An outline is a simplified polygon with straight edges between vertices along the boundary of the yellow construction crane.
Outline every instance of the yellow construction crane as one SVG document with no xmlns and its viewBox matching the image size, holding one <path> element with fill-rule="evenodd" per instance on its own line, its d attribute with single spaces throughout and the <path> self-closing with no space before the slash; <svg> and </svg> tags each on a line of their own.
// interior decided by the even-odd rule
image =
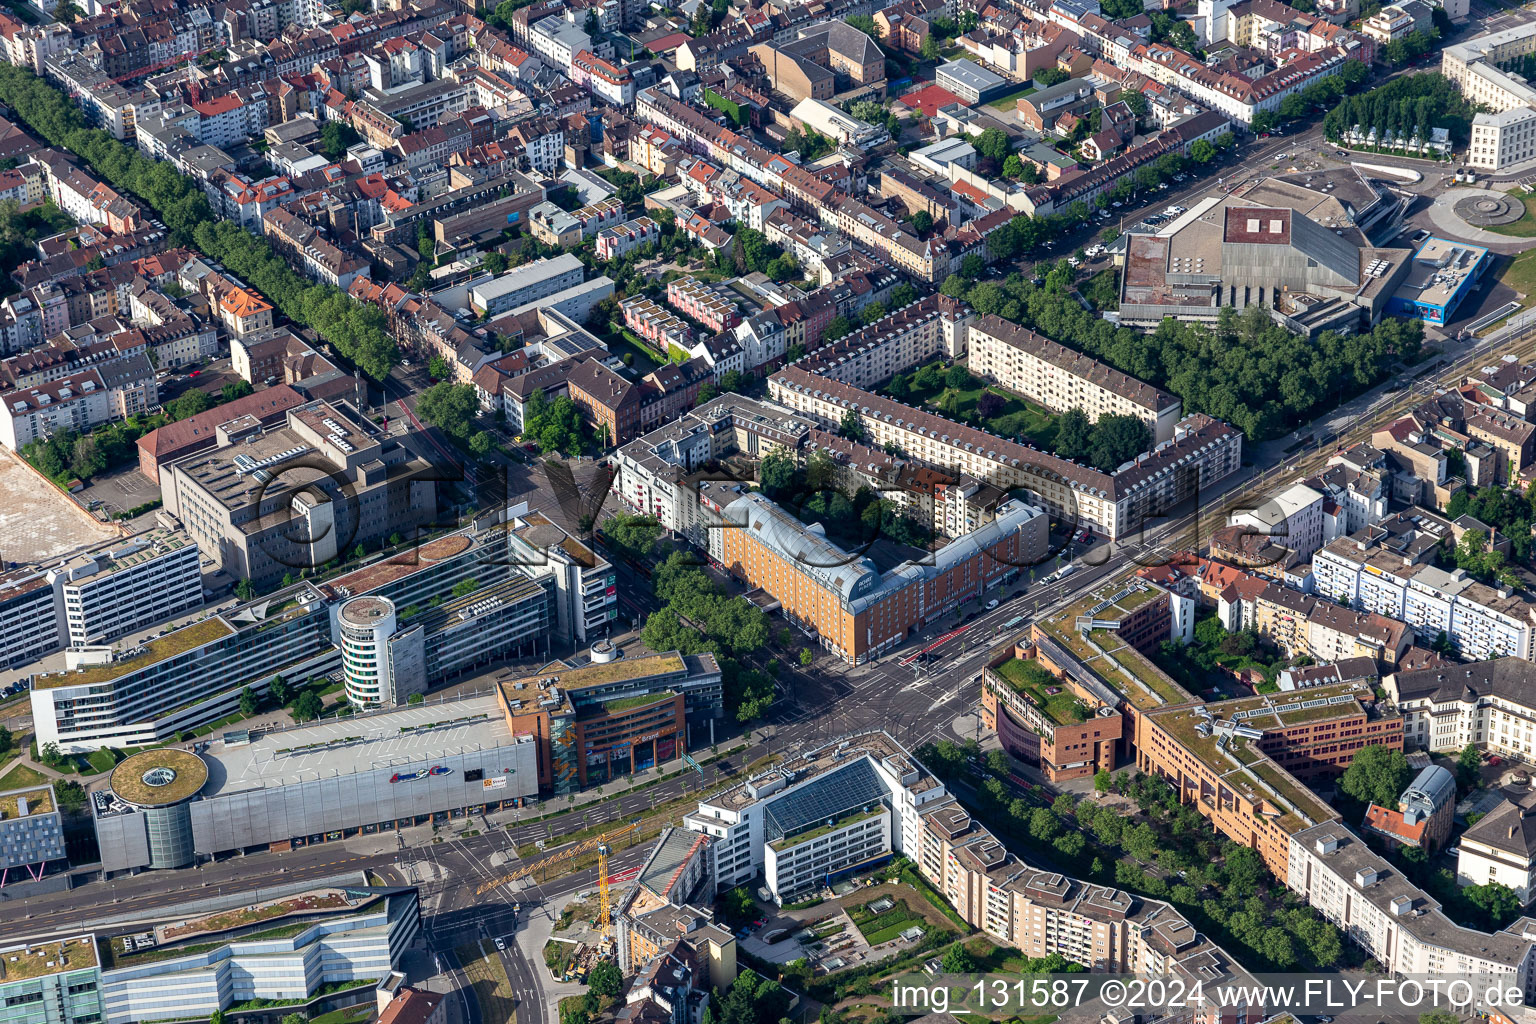
<svg viewBox="0 0 1536 1024">
<path fill-rule="evenodd" d="M 525 865 L 516 871 L 498 877 L 479 886 L 475 895 L 482 895 L 502 885 L 511 883 L 570 860 L 595 849 L 598 855 L 598 881 L 600 902 L 599 915 L 601 942 L 605 944 L 609 940 L 611 910 L 608 879 L 608 859 L 611 844 L 633 833 L 642 824 L 638 817 L 622 827 L 578 843 L 559 852 Z"/>
</svg>

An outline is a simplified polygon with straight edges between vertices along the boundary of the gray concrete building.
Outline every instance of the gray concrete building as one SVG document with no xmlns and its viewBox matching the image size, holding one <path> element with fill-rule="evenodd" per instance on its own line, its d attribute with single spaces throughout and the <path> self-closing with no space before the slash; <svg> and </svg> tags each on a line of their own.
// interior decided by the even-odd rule
<svg viewBox="0 0 1536 1024">
<path fill-rule="evenodd" d="M 373 546 L 393 534 L 407 535 L 437 519 L 435 469 L 398 442 L 386 437 L 363 418 L 324 401 L 289 409 L 283 425 L 266 429 L 252 416 L 218 425 L 218 447 L 173 463 L 161 472 L 165 508 L 212 559 L 231 575 L 264 585 L 349 554 L 357 543 Z"/>
<path fill-rule="evenodd" d="M 174 749 L 153 750 L 123 761 L 114 771 L 109 790 L 94 794 L 93 814 L 104 871 L 182 867 L 218 853 L 264 849 L 283 850 L 456 817 L 536 796 L 539 788 L 535 738 L 511 733 L 494 696 L 480 696 L 384 710 L 290 728 L 255 732 L 228 730 L 205 744 L 200 754 Z"/>
</svg>

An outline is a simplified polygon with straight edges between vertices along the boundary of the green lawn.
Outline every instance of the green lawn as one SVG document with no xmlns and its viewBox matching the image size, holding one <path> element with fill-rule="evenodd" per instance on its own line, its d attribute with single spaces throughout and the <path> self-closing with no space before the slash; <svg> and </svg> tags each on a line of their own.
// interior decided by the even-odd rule
<svg viewBox="0 0 1536 1024">
<path fill-rule="evenodd" d="M 26 765 L 18 764 L 2 777 L 0 777 L 0 792 L 34 787 L 50 783 L 49 778 Z"/>
<path fill-rule="evenodd" d="M 892 908 L 878 915 L 870 914 L 867 904 L 850 912 L 850 916 L 866 940 L 871 946 L 896 939 L 903 932 L 915 925 L 922 926 L 925 930 L 929 927 L 923 918 L 909 909 L 904 900 L 898 900 Z"/>
<path fill-rule="evenodd" d="M 1536 248 L 1521 254 L 1508 263 L 1500 275 L 1500 282 L 1520 293 L 1522 306 L 1529 307 L 1536 299 Z"/>
<path fill-rule="evenodd" d="M 1026 97 L 1032 94 L 1036 91 L 1032 85 L 1025 85 L 1002 95 L 988 102 L 987 106 L 1001 110 L 1012 109 L 1018 99 Z"/>
<path fill-rule="evenodd" d="M 1060 725 L 1076 724 L 1086 720 L 1088 716 L 1087 710 L 1080 700 L 1061 682 L 1051 682 L 1048 687 L 1059 691 L 1053 694 L 1047 694 L 1038 673 L 1030 668 L 1034 663 L 1014 658 L 995 669 L 1014 689 L 1043 711 L 1046 717 Z"/>
<path fill-rule="evenodd" d="M 1056 417 L 1042 407 L 999 387 L 985 385 L 982 380 L 972 377 L 971 386 L 960 389 L 951 389 L 946 386 L 925 389 L 910 385 L 908 396 L 900 399 L 914 406 L 931 405 L 942 414 L 957 420 L 986 428 L 999 435 L 1032 441 L 1037 447 L 1048 450 L 1052 447 L 1056 431 Z M 982 424 L 975 414 L 977 402 L 983 391 L 990 391 L 1005 400 L 1003 411 Z M 905 375 L 910 384 L 912 375 Z"/>
<path fill-rule="evenodd" d="M 626 328 L 620 327 L 607 340 L 611 350 L 622 359 L 626 353 L 633 355 L 632 362 L 626 364 L 637 373 L 643 375 L 651 372 L 664 363 L 664 359 L 659 360 L 657 351 L 646 344 Z"/>
<path fill-rule="evenodd" d="M 376 1004 L 369 1002 L 333 1011 L 311 1019 L 310 1024 L 363 1024 L 374 1019 L 376 1011 Z"/>
<path fill-rule="evenodd" d="M 1511 197 L 1521 199 L 1525 208 L 1525 214 L 1517 221 L 1508 225 L 1487 226 L 1484 230 L 1515 237 L 1536 237 L 1536 195 L 1526 194 L 1519 190 L 1511 193 Z"/>
<path fill-rule="evenodd" d="M 86 755 L 85 759 L 94 773 L 102 773 L 111 770 L 118 763 L 118 758 L 109 749 L 99 749 Z"/>
</svg>

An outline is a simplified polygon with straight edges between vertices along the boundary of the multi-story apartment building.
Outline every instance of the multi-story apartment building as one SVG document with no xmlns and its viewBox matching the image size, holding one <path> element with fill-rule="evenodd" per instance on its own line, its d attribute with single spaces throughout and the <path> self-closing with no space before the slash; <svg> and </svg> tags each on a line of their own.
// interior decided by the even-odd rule
<svg viewBox="0 0 1536 1024">
<path fill-rule="evenodd" d="M 1509 887 L 1523 905 L 1529 903 L 1536 891 L 1536 799 L 1529 792 L 1512 799 L 1507 797 L 1466 829 L 1458 840 L 1456 854 L 1458 883 L 1464 886 L 1499 884 Z"/>
<path fill-rule="evenodd" d="M 1158 444 L 1170 439 L 1182 413 L 1178 397 L 1125 374 L 1101 362 L 989 313 L 970 325 L 968 362 L 972 371 L 1023 395 L 1058 413 L 1080 408 L 1092 422 L 1104 415 L 1133 415 L 1147 424 Z"/>
<path fill-rule="evenodd" d="M 1490 753 L 1522 761 L 1536 753 L 1536 737 L 1532 722 L 1536 719 L 1536 665 L 1520 657 L 1503 658 L 1399 672 L 1383 677 L 1383 687 L 1404 718 L 1405 743 L 1409 747 L 1443 754 L 1458 751 L 1470 744 Z"/>
<path fill-rule="evenodd" d="M 1335 822 L 1337 814 L 1308 790 L 1296 777 L 1340 772 L 1348 766 L 1359 748 L 1375 743 L 1399 750 L 1402 745 L 1402 719 L 1377 712 L 1371 689 L 1364 684 L 1348 683 L 1308 689 L 1298 696 L 1245 698 L 1204 705 L 1178 705 L 1139 714 L 1134 731 L 1137 768 L 1168 780 L 1183 801 L 1193 805 L 1231 840 L 1254 848 L 1277 877 L 1284 881 L 1291 854 L 1291 836 L 1312 826 Z"/>
<path fill-rule="evenodd" d="M 620 448 L 615 454 L 616 471 L 610 489 L 624 506 L 642 514 L 656 516 L 665 528 L 683 535 L 694 546 L 708 548 L 710 532 L 718 525 L 718 517 L 703 515 L 699 498 L 710 490 L 696 475 L 708 464 L 738 453 L 757 459 L 777 449 L 797 451 L 810 435 L 816 424 L 777 405 L 736 394 L 722 395 Z M 725 489 L 733 482 L 726 480 L 719 485 Z"/>
<path fill-rule="evenodd" d="M 1324 495 L 1303 483 L 1296 483 L 1283 491 L 1263 499 L 1256 507 L 1228 516 L 1228 525 L 1241 527 L 1253 533 L 1269 537 L 1295 553 L 1303 561 L 1309 560 L 1313 553 L 1326 542 L 1336 539 L 1338 526 L 1336 518 L 1325 515 Z"/>
<path fill-rule="evenodd" d="M 795 365 L 797 369 L 862 388 L 869 388 L 919 364 L 941 357 L 953 360 L 964 353 L 974 315 L 963 303 L 942 294 L 922 298 L 830 343 L 817 347 Z"/>
<path fill-rule="evenodd" d="M 1026 865 L 963 809 L 936 779 L 884 733 L 852 735 L 810 750 L 701 804 L 683 820 L 686 827 L 712 837 L 707 851 L 715 887 L 722 890 L 763 876 L 776 901 L 787 902 L 861 866 L 893 852 L 905 854 L 962 918 L 999 943 L 1034 958 L 1056 955 L 1095 971 L 1132 972 L 1243 983 L 1249 978 L 1236 961 L 1201 935 L 1170 906 Z M 1186 1017 L 1190 1024 L 1256 1024 L 1268 1014 L 1258 1005 L 1219 1006 L 1212 999 Z"/>
<path fill-rule="evenodd" d="M 1536 91 L 1524 78 L 1510 70 L 1522 57 L 1536 51 L 1536 27 L 1524 25 L 1482 35 L 1443 48 L 1441 71 L 1475 107 L 1487 108 L 1474 116 L 1467 161 L 1471 166 L 1495 171 L 1536 155 Z"/>
<path fill-rule="evenodd" d="M 716 333 L 721 333 L 731 330 L 741 321 L 740 309 L 735 302 L 695 278 L 686 276 L 675 279 L 667 285 L 667 302 L 675 309 L 691 317 Z"/>
<path fill-rule="evenodd" d="M 661 350 L 670 354 L 673 349 L 687 354 L 693 347 L 693 332 L 691 327 L 683 320 L 643 295 L 636 295 L 625 299 L 620 305 L 625 324 L 646 340 Z"/>
<path fill-rule="evenodd" d="M 658 241 L 660 237 L 660 226 L 649 217 L 641 217 L 599 230 L 596 235 L 595 252 L 600 259 L 609 260 L 619 259 L 633 250 Z"/>
<path fill-rule="evenodd" d="M 1432 641 L 1443 633 L 1465 658 L 1486 659 L 1506 655 L 1529 659 L 1536 656 L 1536 606 L 1528 597 L 1501 584 L 1495 587 L 1475 581 L 1459 568 L 1448 572 L 1432 564 L 1439 547 L 1452 532 L 1442 519 L 1410 509 L 1361 532 L 1325 545 L 1312 560 L 1316 594 L 1348 603 L 1353 608 L 1374 612 L 1409 624 L 1417 636 Z"/>
<path fill-rule="evenodd" d="M 113 418 L 113 403 L 100 371 L 92 368 L 71 375 L 9 392 L 0 397 L 0 442 L 14 451 L 40 438 L 71 431 L 84 434 Z"/>
<path fill-rule="evenodd" d="M 1241 465 L 1241 435 L 1226 425 L 1201 414 L 1191 415 L 1175 426 L 1173 437 L 1114 473 L 1098 471 L 878 395 L 810 373 L 795 364 L 769 378 L 771 399 L 834 430 L 849 411 L 858 419 L 872 445 L 895 445 L 915 460 L 948 469 L 1008 490 L 1020 488 L 1055 517 L 1064 517 L 1114 539 L 1136 529 L 1148 516 L 1155 516 L 1234 471 Z"/>
<path fill-rule="evenodd" d="M 1336 822 L 1325 822 L 1294 833 L 1284 875 L 1288 886 L 1367 951 L 1386 972 L 1400 976 L 1477 976 L 1494 978 L 1525 993 L 1530 982 L 1533 950 L 1529 917 L 1515 922 L 1509 929 L 1491 934 L 1456 925 L 1442 912 L 1438 903 L 1413 885 L 1401 871 Z"/>
<path fill-rule="evenodd" d="M 847 552 L 830 541 L 818 525 L 808 527 L 758 492 L 739 496 L 723 508 L 721 526 L 709 535 L 710 555 L 736 577 L 765 590 L 779 602 L 786 617 L 816 631 L 821 645 L 849 663 L 859 664 L 904 641 L 915 630 L 1018 575 L 1022 567 L 1035 564 L 1047 555 L 1048 517 L 1038 509 L 1015 500 L 1000 508 L 993 522 L 944 546 L 923 562 L 907 562 L 883 574 L 868 557 Z"/>
</svg>

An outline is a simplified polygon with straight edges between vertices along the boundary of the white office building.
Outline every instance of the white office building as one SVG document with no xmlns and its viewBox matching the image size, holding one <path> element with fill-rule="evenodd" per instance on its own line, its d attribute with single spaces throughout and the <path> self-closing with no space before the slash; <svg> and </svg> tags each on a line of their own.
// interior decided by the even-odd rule
<svg viewBox="0 0 1536 1024">
<path fill-rule="evenodd" d="M 137 629 L 195 611 L 204 605 L 199 545 L 177 532 L 157 529 L 65 561 L 49 573 L 62 617 L 63 639 L 67 647 L 109 643 Z"/>
<path fill-rule="evenodd" d="M 211 943 L 186 943 L 186 955 L 176 956 L 173 950 L 149 949 L 135 955 L 114 956 L 115 967 L 104 964 L 99 977 L 106 1024 L 135 1024 L 187 1018 L 206 1019 L 212 1011 L 255 999 L 302 1001 L 314 996 L 320 988 L 333 984 L 382 980 L 393 970 L 420 930 L 418 898 L 415 889 L 370 890 L 348 889 L 345 898 L 356 903 L 355 910 L 316 920 L 296 931 L 288 920 L 277 919 L 272 927 L 243 929 L 247 933 Z M 111 940 L 115 952 L 122 949 L 122 937 Z M 327 891 L 314 898 L 334 902 Z"/>
<path fill-rule="evenodd" d="M 948 797 L 945 787 L 885 733 L 869 733 L 844 742 L 833 741 L 746 781 L 740 786 L 705 801 L 684 819 L 687 827 L 715 838 L 709 849 L 716 886 L 722 891 L 761 876 L 780 905 L 891 855 L 915 848 L 920 828 L 919 812 Z"/>
<path fill-rule="evenodd" d="M 497 278 L 473 286 L 470 290 L 471 304 L 476 311 L 494 316 L 537 301 L 582 283 L 585 270 L 580 260 L 573 254 L 564 253 L 556 257 L 540 260 L 514 268 Z"/>
</svg>

